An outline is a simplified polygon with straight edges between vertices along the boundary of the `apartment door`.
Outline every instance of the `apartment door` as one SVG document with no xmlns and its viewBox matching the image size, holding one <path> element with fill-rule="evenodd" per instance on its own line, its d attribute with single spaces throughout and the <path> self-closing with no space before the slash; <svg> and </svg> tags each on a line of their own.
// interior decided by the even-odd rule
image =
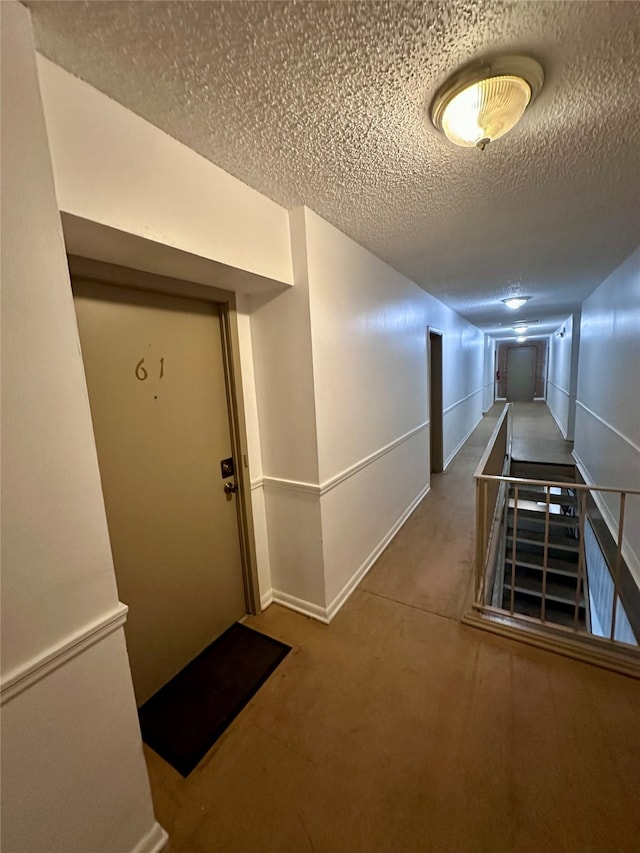
<svg viewBox="0 0 640 853">
<path fill-rule="evenodd" d="M 507 370 L 506 393 L 508 401 L 533 401 L 535 391 L 536 347 L 509 347 L 507 355 Z"/>
<path fill-rule="evenodd" d="M 119 596 L 130 607 L 125 632 L 137 702 L 145 701 L 246 611 L 235 497 L 228 489 L 234 478 L 222 478 L 221 461 L 232 456 L 219 309 L 213 304 L 74 279 L 74 296 Z"/>
<path fill-rule="evenodd" d="M 430 441 L 430 472 L 435 473 L 442 472 L 444 467 L 443 458 L 443 384 L 442 333 L 429 330 L 428 340 L 429 364 L 429 400 L 430 404 L 429 419 Z"/>
</svg>

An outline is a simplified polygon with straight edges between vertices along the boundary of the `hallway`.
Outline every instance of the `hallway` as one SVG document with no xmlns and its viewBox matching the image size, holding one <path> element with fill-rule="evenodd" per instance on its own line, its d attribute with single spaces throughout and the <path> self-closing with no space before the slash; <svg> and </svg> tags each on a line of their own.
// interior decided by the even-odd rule
<svg viewBox="0 0 640 853">
<path fill-rule="evenodd" d="M 247 623 L 293 646 L 292 652 L 186 781 L 145 746 L 157 818 L 170 834 L 169 853 L 385 853 L 433 851 L 437 853 L 555 851 L 637 851 L 640 825 L 637 795 L 640 763 L 640 685 L 633 680 L 459 624 L 470 594 L 474 539 L 474 492 L 472 475 L 502 406 L 493 406 L 444 474 L 435 475 L 429 492 L 329 627 L 275 605 Z M 567 448 L 544 404 L 522 404 L 516 409 L 517 449 L 564 455 Z"/>
</svg>

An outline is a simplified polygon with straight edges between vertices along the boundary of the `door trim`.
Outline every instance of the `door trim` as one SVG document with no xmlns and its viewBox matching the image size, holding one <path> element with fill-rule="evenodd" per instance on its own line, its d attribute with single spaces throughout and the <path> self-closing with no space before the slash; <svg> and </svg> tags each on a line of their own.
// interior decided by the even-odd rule
<svg viewBox="0 0 640 853">
<path fill-rule="evenodd" d="M 116 285 L 140 291 L 158 293 L 186 299 L 214 303 L 220 308 L 222 349 L 232 450 L 236 465 L 235 479 L 238 486 L 236 504 L 241 562 L 247 612 L 253 615 L 260 613 L 260 602 L 254 529 L 248 461 L 248 446 L 243 394 L 240 369 L 240 351 L 235 292 L 212 286 L 176 279 L 68 254 L 69 271 L 72 277 L 85 279 L 99 284 Z"/>
</svg>

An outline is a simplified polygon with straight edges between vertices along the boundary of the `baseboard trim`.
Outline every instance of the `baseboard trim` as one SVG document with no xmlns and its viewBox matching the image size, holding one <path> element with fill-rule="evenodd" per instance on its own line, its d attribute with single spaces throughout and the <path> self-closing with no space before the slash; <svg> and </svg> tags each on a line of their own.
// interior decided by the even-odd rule
<svg viewBox="0 0 640 853">
<path fill-rule="evenodd" d="M 547 407 L 555 422 L 559 429 L 561 434 L 566 441 L 567 439 L 567 434 L 563 426 L 553 410 L 547 405 Z"/>
<path fill-rule="evenodd" d="M 272 603 L 279 604 L 318 621 L 324 624 L 329 624 L 345 603 L 363 578 L 400 529 L 430 490 L 430 485 L 426 485 L 412 501 L 395 523 L 333 600 L 328 607 L 322 607 L 279 590 L 273 589 L 264 594 L 261 599 L 261 605 L 264 610 Z"/>
<path fill-rule="evenodd" d="M 158 822 L 155 822 L 152 828 L 142 840 L 133 848 L 132 853 L 160 853 L 165 847 L 168 842 L 169 838 L 168 834 Z"/>
<path fill-rule="evenodd" d="M 279 604 L 297 612 L 321 622 L 328 625 L 329 620 L 326 608 L 312 603 L 281 591 L 272 589 L 272 602 Z"/>
<path fill-rule="evenodd" d="M 342 607 L 379 557 L 430 490 L 430 484 L 427 484 L 397 520 L 389 531 L 377 545 L 355 573 L 329 605 L 327 609 L 328 622 L 332 620 Z"/>
<path fill-rule="evenodd" d="M 274 600 L 273 591 L 274 590 L 270 589 L 262 595 L 260 601 L 261 611 L 266 610 Z"/>
<path fill-rule="evenodd" d="M 0 704 L 7 702 L 35 683 L 72 659 L 122 626 L 124 626 L 129 608 L 120 602 L 114 610 L 55 645 L 48 648 L 44 653 L 17 667 L 4 677 L 0 686 Z"/>
<path fill-rule="evenodd" d="M 446 470 L 462 447 L 466 442 L 476 428 L 480 422 L 482 418 L 475 422 L 455 448 L 449 455 L 444 462 L 443 471 L 447 471 Z"/>
</svg>

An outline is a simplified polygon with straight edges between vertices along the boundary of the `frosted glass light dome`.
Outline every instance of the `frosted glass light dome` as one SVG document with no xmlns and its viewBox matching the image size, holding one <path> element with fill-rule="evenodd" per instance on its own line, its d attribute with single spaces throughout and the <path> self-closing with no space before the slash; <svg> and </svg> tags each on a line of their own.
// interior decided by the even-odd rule
<svg viewBox="0 0 640 853">
<path fill-rule="evenodd" d="M 544 79 L 544 73 L 540 65 L 533 58 L 521 56 L 499 56 L 483 61 L 477 61 L 457 72 L 442 86 L 431 103 L 430 111 L 432 122 L 450 141 L 459 146 L 484 148 L 488 143 L 501 137 L 514 127 L 539 92 Z"/>
<path fill-rule="evenodd" d="M 482 146 L 502 136 L 512 129 L 522 116 L 531 99 L 531 88 L 524 78 L 511 75 L 505 75 L 479 81 L 468 86 L 452 98 L 444 109 L 442 119 L 442 129 L 448 139 L 457 145 L 464 147 Z"/>
</svg>

